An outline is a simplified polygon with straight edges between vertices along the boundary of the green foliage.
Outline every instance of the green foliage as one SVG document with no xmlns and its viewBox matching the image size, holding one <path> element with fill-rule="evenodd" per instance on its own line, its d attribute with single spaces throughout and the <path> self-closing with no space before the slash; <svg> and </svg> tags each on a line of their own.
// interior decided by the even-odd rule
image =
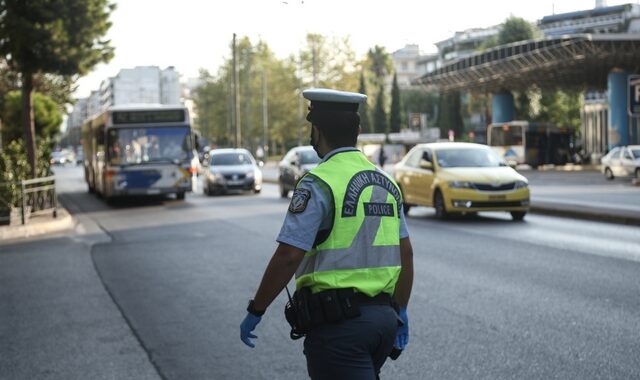
<svg viewBox="0 0 640 380">
<path fill-rule="evenodd" d="M 438 110 L 439 108 L 438 117 L 436 123 L 441 132 L 441 134 L 446 135 L 449 130 L 453 130 L 456 136 L 460 136 L 464 127 L 461 112 L 461 106 L 460 93 L 456 92 L 452 92 L 440 96 Z"/>
<path fill-rule="evenodd" d="M 535 33 L 532 24 L 525 19 L 513 16 L 509 16 L 502 25 L 498 34 L 497 41 L 498 45 L 501 45 L 530 39 L 534 38 Z"/>
<path fill-rule="evenodd" d="M 263 96 L 267 97 L 268 121 L 268 140 L 281 146 L 290 144 L 297 139 L 303 122 L 298 116 L 298 80 L 295 75 L 296 65 L 295 61 L 277 59 L 266 43 L 260 42 L 254 46 L 246 36 L 237 42 L 240 97 L 240 122 L 243 141 L 242 145 L 252 149 L 262 144 L 263 128 Z M 203 70 L 200 74 L 201 85 L 195 92 L 194 100 L 198 115 L 196 126 L 203 136 L 216 146 L 232 146 L 235 141 L 235 130 L 232 130 L 231 120 L 232 100 L 232 62 L 230 58 L 221 67 L 215 76 Z M 266 82 L 266 94 L 264 94 L 263 77 Z"/>
<path fill-rule="evenodd" d="M 261 41 L 254 45 L 248 37 L 240 38 L 236 45 L 239 77 L 240 103 L 239 111 L 243 146 L 252 150 L 263 143 L 263 99 L 266 95 L 268 115 L 268 140 L 271 146 L 284 149 L 308 139 L 309 131 L 306 116 L 306 103 L 302 98 L 300 93 L 301 89 L 313 86 L 314 81 L 320 86 L 350 91 L 356 91 L 358 87 L 358 74 L 360 70 L 347 40 L 329 39 L 319 35 L 310 34 L 299 58 L 293 57 L 283 60 L 277 59 L 267 44 Z M 215 74 L 204 71 L 200 73 L 201 86 L 195 91 L 194 99 L 198 115 L 196 127 L 204 137 L 217 146 L 229 146 L 235 143 L 235 130 L 232 130 L 231 115 L 233 105 L 232 94 L 232 60 L 228 59 Z M 267 83 L 263 87 L 263 78 Z M 269 154 L 277 153 L 272 150 Z"/>
<path fill-rule="evenodd" d="M 392 85 L 391 96 L 391 106 L 389 116 L 389 122 L 390 132 L 395 133 L 400 132 L 401 126 L 401 99 L 400 92 L 397 81 L 397 75 L 398 74 L 394 73 Z"/>
<path fill-rule="evenodd" d="M 34 114 L 36 137 L 52 140 L 59 131 L 62 120 L 62 115 L 57 104 L 48 96 L 38 93 L 33 93 L 33 110 Z M 4 102 L 2 136 L 2 142 L 9 142 L 23 137 L 22 120 L 21 93 L 17 91 L 11 91 L 5 97 Z"/>
<path fill-rule="evenodd" d="M 385 109 L 384 105 L 385 103 L 384 86 L 381 84 L 379 87 L 378 95 L 377 96 L 374 111 L 373 125 L 375 133 L 388 133 L 388 129 L 387 118 Z"/>
<path fill-rule="evenodd" d="M 533 120 L 540 122 L 547 122 L 559 127 L 572 128 L 577 131 L 581 126 L 580 111 L 582 108 L 582 93 L 578 91 L 544 90 L 540 93 L 538 111 Z"/>
<path fill-rule="evenodd" d="M 107 0 L 59 0 L 55 1 L 35 0 L 26 2 L 22 0 L 3 0 L 0 4 L 0 33 L 3 37 L 0 41 L 0 53 L 7 58 L 11 65 L 17 68 L 23 73 L 36 73 L 41 72 L 65 75 L 87 74 L 97 63 L 109 61 L 113 55 L 113 49 L 110 45 L 110 41 L 102 38 L 110 28 L 109 15 L 116 7 Z"/>
<path fill-rule="evenodd" d="M 10 206 L 19 207 L 21 186 L 19 181 L 30 178 L 31 169 L 24 146 L 23 140 L 17 139 L 10 142 L 0 153 L 0 209 Z M 38 151 L 40 154 L 37 161 L 38 165 L 36 169 L 36 177 L 44 177 L 50 175 L 50 172 L 51 140 L 44 138 L 39 140 Z"/>
<path fill-rule="evenodd" d="M 371 49 L 367 52 L 366 66 L 374 76 L 374 85 L 379 87 L 382 83 L 387 74 L 391 72 L 393 68 L 390 55 L 386 52 L 385 48 L 377 45 L 376 45 Z"/>
<path fill-rule="evenodd" d="M 438 96 L 436 93 L 413 89 L 400 90 L 401 98 L 401 102 L 405 115 L 412 113 L 425 113 L 429 119 L 433 120 L 435 116 L 434 111 L 438 103 Z M 407 116 L 405 116 L 403 120 L 407 120 Z"/>
<path fill-rule="evenodd" d="M 19 72 L 23 95 L 23 128 L 25 132 L 27 152 L 32 169 L 31 175 L 35 176 L 37 150 L 35 140 L 35 131 L 31 108 L 32 104 L 31 95 L 33 88 L 35 74 L 46 73 L 67 77 L 86 74 L 98 63 L 109 61 L 113 56 L 113 49 L 110 45 L 110 41 L 102 38 L 110 27 L 109 17 L 115 6 L 107 0 L 0 0 L 0 54 L 15 71 Z"/>
<path fill-rule="evenodd" d="M 345 91 L 355 91 L 358 85 L 358 80 L 357 71 L 355 67 L 355 53 L 352 48 L 348 38 L 330 38 L 317 34 L 309 33 L 306 37 L 306 43 L 300 53 L 300 62 L 299 60 L 301 80 L 303 87 L 318 87 L 339 89 Z"/>
<path fill-rule="evenodd" d="M 360 122 L 362 133 L 371 133 L 372 131 L 369 113 L 370 113 L 368 104 L 369 98 L 367 98 L 367 102 L 361 104 L 359 108 Z M 364 72 L 361 71 L 360 75 L 359 86 L 358 92 L 366 95 L 367 93 Z"/>
</svg>

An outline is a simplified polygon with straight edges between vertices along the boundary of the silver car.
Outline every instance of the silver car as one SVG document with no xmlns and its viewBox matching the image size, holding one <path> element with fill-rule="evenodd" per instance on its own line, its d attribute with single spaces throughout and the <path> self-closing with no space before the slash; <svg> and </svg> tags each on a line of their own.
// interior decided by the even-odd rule
<svg viewBox="0 0 640 380">
<path fill-rule="evenodd" d="M 209 151 L 209 158 L 206 164 L 206 169 L 204 179 L 204 193 L 208 195 L 224 194 L 230 191 L 252 191 L 255 193 L 260 193 L 262 186 L 262 171 L 249 151 L 245 149 L 238 148 L 236 149 L 217 149 Z"/>
<path fill-rule="evenodd" d="M 279 174 L 278 179 L 281 198 L 287 198 L 289 191 L 295 189 L 297 182 L 301 177 L 312 169 L 316 167 L 321 160 L 315 151 L 312 146 L 301 146 L 290 149 L 279 163 Z"/>
<path fill-rule="evenodd" d="M 617 147 L 613 149 L 601 159 L 602 172 L 607 179 L 611 180 L 617 177 L 634 177 L 640 179 L 640 145 L 629 145 L 631 146 Z"/>
</svg>

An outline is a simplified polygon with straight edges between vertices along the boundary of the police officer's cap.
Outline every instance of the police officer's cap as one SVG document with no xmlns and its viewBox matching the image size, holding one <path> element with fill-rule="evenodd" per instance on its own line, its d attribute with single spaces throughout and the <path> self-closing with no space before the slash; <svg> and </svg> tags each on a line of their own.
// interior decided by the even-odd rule
<svg viewBox="0 0 640 380">
<path fill-rule="evenodd" d="M 316 88 L 304 90 L 302 94 L 304 98 L 308 99 L 311 103 L 309 107 L 309 111 L 346 111 L 357 112 L 360 104 L 366 102 L 367 96 L 363 94 L 350 92 L 340 91 L 330 89 Z"/>
</svg>

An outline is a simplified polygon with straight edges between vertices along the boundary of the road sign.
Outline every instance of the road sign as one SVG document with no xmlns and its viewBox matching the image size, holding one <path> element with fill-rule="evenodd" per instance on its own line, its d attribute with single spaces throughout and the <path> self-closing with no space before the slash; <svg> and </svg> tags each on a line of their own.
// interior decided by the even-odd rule
<svg viewBox="0 0 640 380">
<path fill-rule="evenodd" d="M 628 85 L 629 90 L 628 97 L 629 101 L 628 106 L 628 111 L 631 116 L 636 117 L 640 117 L 640 75 L 631 75 L 628 77 L 629 87 Z"/>
</svg>

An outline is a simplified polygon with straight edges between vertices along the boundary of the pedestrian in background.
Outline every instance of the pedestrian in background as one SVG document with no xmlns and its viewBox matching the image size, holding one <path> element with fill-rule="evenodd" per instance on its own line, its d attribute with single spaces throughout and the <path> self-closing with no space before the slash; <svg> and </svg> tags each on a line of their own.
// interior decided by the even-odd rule
<svg viewBox="0 0 640 380">
<path fill-rule="evenodd" d="M 397 184 L 355 147 L 360 130 L 358 106 L 366 100 L 366 95 L 323 89 L 311 89 L 303 92 L 303 96 L 311 102 L 307 119 L 311 124 L 311 144 L 323 161 L 298 182 L 277 240 L 279 244 L 267 267 L 255 296 L 249 303 L 247 314 L 240 327 L 241 341 L 253 348 L 253 332 L 267 308 L 295 274 L 297 290 L 293 297 L 294 320 L 292 332 L 305 334 L 304 351 L 309 376 L 313 379 L 376 379 L 386 359 L 392 352 L 404 349 L 408 343 L 409 325 L 407 310 L 413 279 L 413 253 L 402 209 L 402 198 Z"/>
<path fill-rule="evenodd" d="M 379 155 L 378 160 L 380 167 L 380 168 L 384 169 L 384 165 L 386 161 L 386 157 L 387 158 L 384 151 L 384 146 L 383 143 L 380 147 Z"/>
</svg>

